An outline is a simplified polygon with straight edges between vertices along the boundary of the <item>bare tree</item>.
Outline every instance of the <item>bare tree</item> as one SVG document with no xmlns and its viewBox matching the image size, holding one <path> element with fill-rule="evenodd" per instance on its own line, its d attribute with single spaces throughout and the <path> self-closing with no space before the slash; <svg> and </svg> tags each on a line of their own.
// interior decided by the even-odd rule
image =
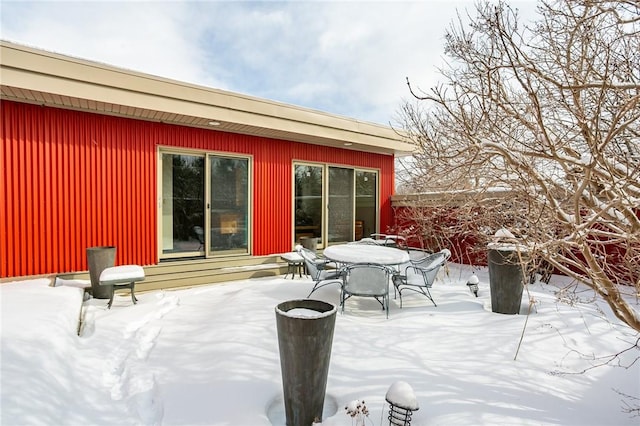
<svg viewBox="0 0 640 426">
<path fill-rule="evenodd" d="M 620 293 L 628 289 L 640 293 L 640 5 L 637 1 L 556 0 L 538 3 L 539 21 L 523 27 L 516 11 L 503 2 L 476 4 L 477 13 L 466 25 L 461 15 L 446 33 L 445 51 L 451 61 L 442 72 L 445 83 L 429 90 L 410 89 L 415 99 L 402 107 L 402 129 L 418 146 L 406 186 L 418 191 L 433 190 L 472 194 L 456 206 L 470 216 L 457 215 L 453 233 L 469 234 L 480 242 L 497 227 L 508 226 L 528 247 L 532 257 L 591 287 L 608 302 L 617 317 L 640 332 L 640 315 Z M 488 192 L 497 188 L 510 191 L 508 199 L 486 203 Z M 415 219 L 419 222 L 421 213 L 416 208 Z"/>
</svg>

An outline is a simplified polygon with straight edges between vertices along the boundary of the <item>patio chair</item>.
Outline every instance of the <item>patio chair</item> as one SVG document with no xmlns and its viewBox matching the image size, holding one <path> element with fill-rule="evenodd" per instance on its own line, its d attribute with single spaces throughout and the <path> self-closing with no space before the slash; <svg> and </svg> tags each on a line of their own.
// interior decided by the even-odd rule
<svg viewBox="0 0 640 426">
<path fill-rule="evenodd" d="M 385 240 L 385 245 L 398 248 L 401 249 L 408 249 L 407 238 L 401 235 L 386 235 Z"/>
<path fill-rule="evenodd" d="M 413 247 L 407 247 L 406 251 L 408 252 L 411 261 L 414 262 L 418 262 L 423 260 L 427 257 L 432 254 L 432 253 L 422 249 Z M 408 264 L 404 266 L 408 266 Z"/>
<path fill-rule="evenodd" d="M 373 233 L 370 235 L 370 239 L 374 241 L 376 244 L 385 246 L 394 244 L 393 240 L 388 239 L 386 234 L 378 233 Z"/>
<path fill-rule="evenodd" d="M 373 238 L 365 237 L 357 241 L 349 242 L 349 244 L 360 244 L 375 245 L 379 245 Z"/>
<path fill-rule="evenodd" d="M 342 284 L 341 275 L 341 270 L 334 267 L 335 263 L 327 259 L 322 258 L 312 251 L 301 246 L 297 246 L 296 250 L 303 259 L 307 272 L 315 283 L 311 291 L 307 297 L 308 298 L 318 289 L 330 284 Z"/>
<path fill-rule="evenodd" d="M 409 256 L 409 261 L 395 266 L 394 275 L 403 274 L 408 266 L 410 266 L 414 264 L 418 264 L 432 254 L 432 253 L 423 249 L 414 247 L 407 247 L 406 250 Z M 394 300 L 397 295 L 397 291 L 394 285 Z"/>
<path fill-rule="evenodd" d="M 402 291 L 409 290 L 425 295 L 437 308 L 437 305 L 432 296 L 430 290 L 441 267 L 445 265 L 451 254 L 449 250 L 443 249 L 442 251 L 429 255 L 422 259 L 413 260 L 407 265 L 403 265 L 398 273 L 393 275 L 392 280 L 394 287 L 394 295 L 396 290 L 400 297 L 400 306 L 403 307 L 402 295 Z"/>
<path fill-rule="evenodd" d="M 376 233 L 371 234 L 371 238 L 378 244 L 390 247 L 400 248 L 403 249 L 407 247 L 406 238 L 400 235 L 392 235 Z"/>
<path fill-rule="evenodd" d="M 345 301 L 353 296 L 364 297 L 374 297 L 381 305 L 383 310 L 386 310 L 387 319 L 389 315 L 389 282 L 390 270 L 385 266 L 374 264 L 353 264 L 344 268 L 343 277 L 343 282 L 340 300 L 341 310 L 344 312 Z"/>
</svg>

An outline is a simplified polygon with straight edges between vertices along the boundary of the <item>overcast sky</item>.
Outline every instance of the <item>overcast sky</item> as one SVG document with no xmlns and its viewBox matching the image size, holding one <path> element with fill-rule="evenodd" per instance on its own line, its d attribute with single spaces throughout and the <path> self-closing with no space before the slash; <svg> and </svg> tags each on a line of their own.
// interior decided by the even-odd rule
<svg viewBox="0 0 640 426">
<path fill-rule="evenodd" d="M 439 79 L 436 67 L 442 64 L 444 31 L 456 17 L 456 12 L 474 11 L 474 1 L 426 0 L 415 2 L 253 2 L 193 1 L 181 2 L 45 1 L 37 2 L 0 0 L 0 37 L 4 40 L 169 78 L 315 109 L 381 124 L 394 123 L 402 100 L 409 98 L 405 78 L 424 89 L 434 86 Z M 534 17 L 535 1 L 510 1 L 528 18 Z"/>
</svg>

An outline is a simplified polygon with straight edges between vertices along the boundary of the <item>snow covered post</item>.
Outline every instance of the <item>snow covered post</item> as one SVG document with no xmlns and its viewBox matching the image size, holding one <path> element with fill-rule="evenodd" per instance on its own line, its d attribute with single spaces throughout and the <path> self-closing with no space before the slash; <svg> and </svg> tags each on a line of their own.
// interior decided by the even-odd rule
<svg viewBox="0 0 640 426">
<path fill-rule="evenodd" d="M 469 276 L 469 278 L 466 285 L 467 285 L 472 293 L 477 297 L 478 297 L 479 285 L 478 287 L 479 281 L 479 280 L 477 276 L 476 276 L 474 272 L 470 278 Z"/>
<path fill-rule="evenodd" d="M 392 384 L 388 390 L 385 397 L 386 401 L 390 404 L 389 414 L 388 418 L 390 426 L 410 426 L 413 411 L 417 411 L 419 408 L 418 402 L 412 387 L 407 383 L 403 381 L 397 381 Z"/>
<path fill-rule="evenodd" d="M 98 247 L 90 247 L 86 249 L 88 267 L 90 276 L 92 297 L 98 299 L 109 299 L 111 296 L 111 286 L 107 285 L 100 285 L 99 280 L 102 271 L 107 268 L 115 266 L 116 246 L 100 246 Z"/>
<path fill-rule="evenodd" d="M 309 426 L 315 421 L 321 421 L 322 417 L 337 307 L 322 301 L 305 299 L 281 302 L 275 309 L 276 316 L 286 420 L 286 426 Z"/>
<path fill-rule="evenodd" d="M 515 236 L 509 231 L 505 229 L 499 229 L 494 236 L 494 241 L 488 245 L 488 263 L 490 287 L 492 312 L 506 314 L 519 314 L 524 285 L 524 267 L 528 257 L 524 248 L 515 241 Z"/>
</svg>

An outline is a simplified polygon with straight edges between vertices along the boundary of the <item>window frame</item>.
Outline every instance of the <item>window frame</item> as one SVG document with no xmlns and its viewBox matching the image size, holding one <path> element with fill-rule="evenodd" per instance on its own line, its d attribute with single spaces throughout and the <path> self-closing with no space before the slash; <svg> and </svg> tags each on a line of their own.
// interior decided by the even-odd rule
<svg viewBox="0 0 640 426">
<path fill-rule="evenodd" d="M 159 260 L 174 260 L 196 258 L 220 258 L 232 256 L 252 256 L 253 238 L 253 177 L 254 159 L 252 155 L 212 150 L 206 150 L 186 148 L 178 148 L 170 146 L 157 146 L 157 242 L 157 255 Z M 204 208 L 203 212 L 204 218 L 204 246 L 202 250 L 188 251 L 172 253 L 165 253 L 163 247 L 163 158 L 165 154 L 174 155 L 186 155 L 202 157 L 204 161 L 204 180 L 203 184 L 204 198 Z M 211 216 L 212 203 L 211 196 L 211 171 L 209 161 L 213 157 L 242 159 L 247 161 L 246 216 L 246 251 L 234 251 L 218 253 L 210 250 Z"/>
<path fill-rule="evenodd" d="M 329 182 L 330 176 L 329 172 L 330 168 L 339 168 L 352 170 L 353 187 L 352 188 L 352 217 L 351 222 L 354 229 L 354 234 L 350 240 L 352 242 L 355 238 L 355 227 L 357 219 L 357 178 L 358 172 L 372 173 L 376 176 L 375 189 L 375 223 L 373 227 L 374 233 L 379 229 L 380 217 L 380 179 L 381 171 L 379 169 L 332 163 L 314 162 L 297 160 L 292 163 L 292 225 L 291 239 L 294 246 L 301 243 L 297 237 L 299 234 L 296 229 L 296 212 L 297 204 L 296 181 L 296 166 L 303 166 L 320 167 L 322 170 L 322 180 L 321 184 L 322 188 L 320 237 L 317 247 L 321 249 L 333 244 L 338 244 L 347 242 L 349 241 L 341 241 L 329 242 Z M 363 235 L 364 238 L 369 235 Z"/>
</svg>

